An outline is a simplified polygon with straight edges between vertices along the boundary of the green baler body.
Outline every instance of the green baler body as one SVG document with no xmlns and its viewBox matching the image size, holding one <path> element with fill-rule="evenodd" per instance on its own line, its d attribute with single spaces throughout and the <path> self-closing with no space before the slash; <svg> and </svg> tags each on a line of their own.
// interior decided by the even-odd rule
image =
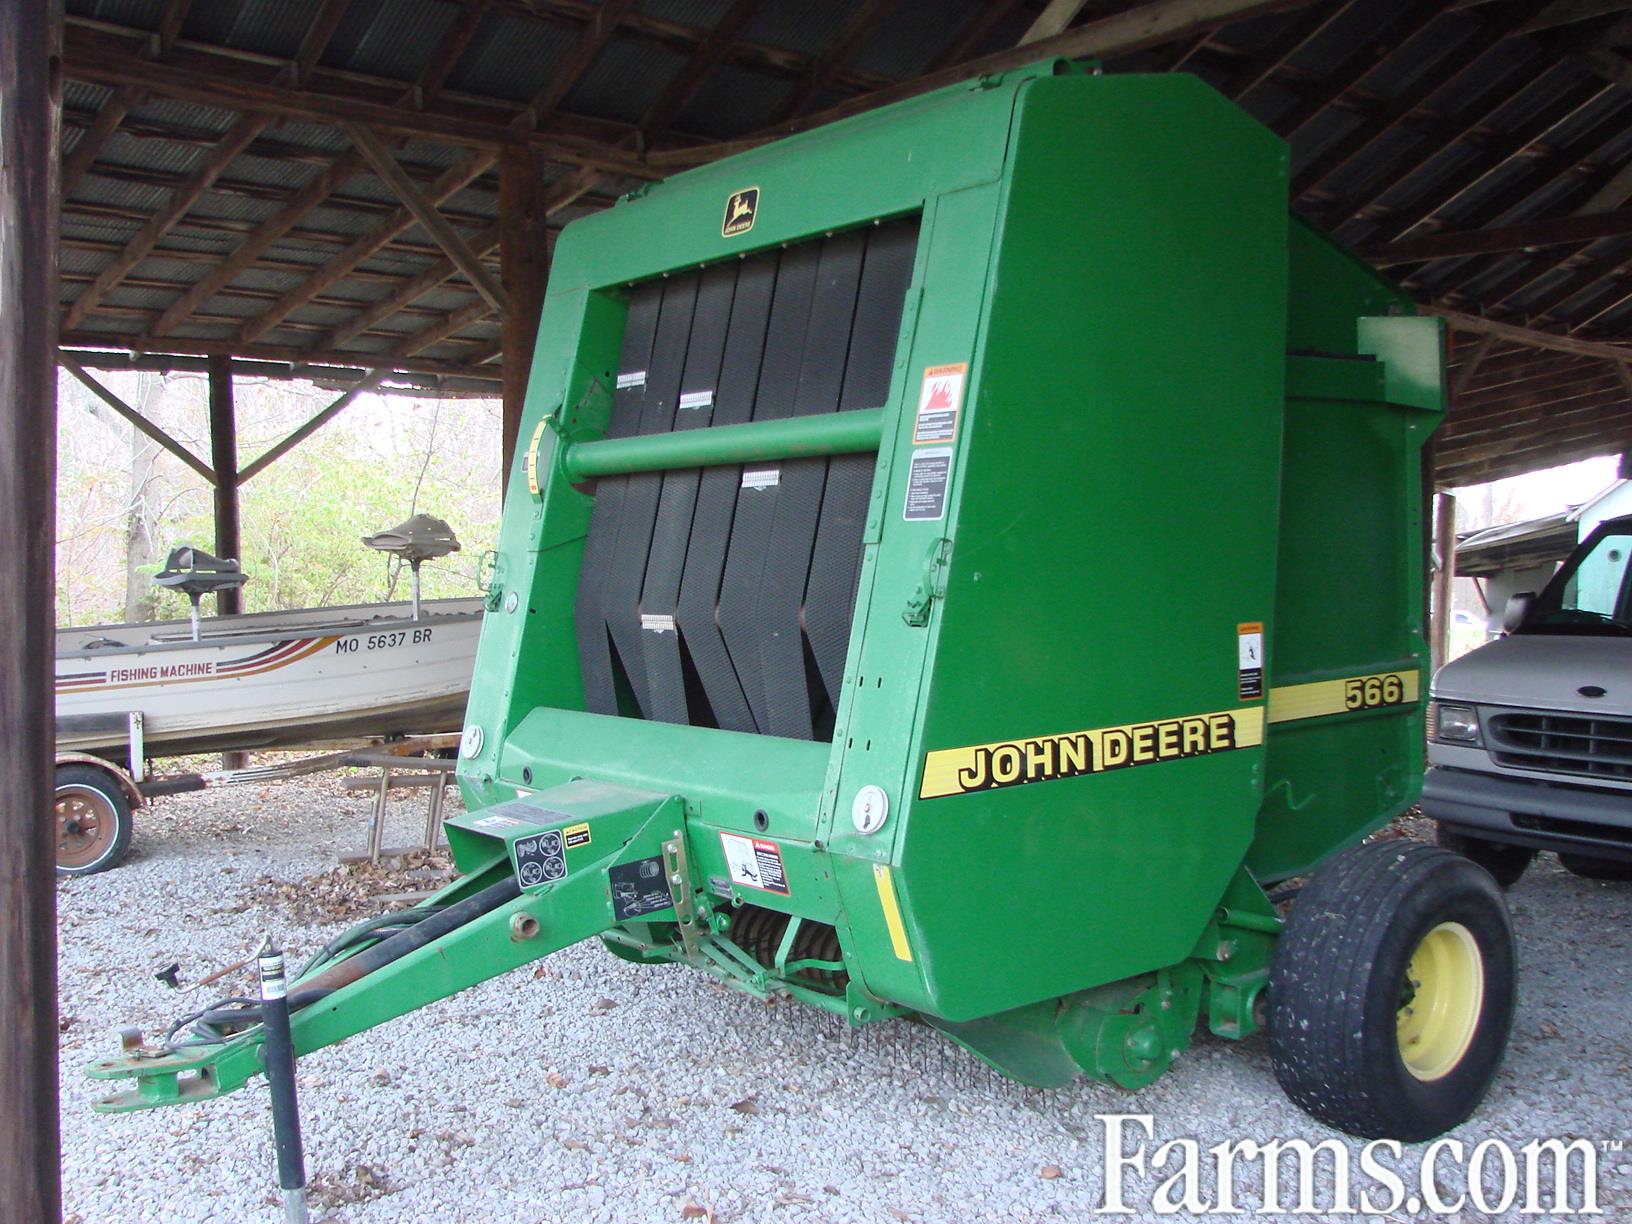
<svg viewBox="0 0 1632 1224">
<path fill-rule="evenodd" d="M 1285 146 L 1200 82 L 1182 75 L 1110 77 L 1045 65 L 932 93 L 683 174 L 566 227 L 554 255 L 471 696 L 459 775 L 468 811 L 447 823 L 464 879 L 426 905 L 460 902 L 513 877 L 521 893 L 478 920 L 297 1012 L 296 1050 L 320 1046 L 594 934 L 632 960 L 687 962 L 754 994 L 788 993 L 861 1022 L 916 1013 L 1017 1079 L 1054 1085 L 1083 1069 L 1133 1087 L 1158 1075 L 1201 1017 L 1227 1037 L 1251 1033 L 1280 923 L 1261 886 L 1305 871 L 1414 803 L 1421 780 L 1423 667 L 1420 449 L 1442 413 L 1443 331 L 1351 256 L 1287 217 Z M 92 1075 L 141 1081 L 104 1108 L 137 1108 L 231 1090 L 259 1068 L 253 1032 L 197 1053 L 95 1064 Z"/>
<path fill-rule="evenodd" d="M 972 1019 L 1183 961 L 1244 860 L 1262 880 L 1299 872 L 1414 802 L 1420 762 L 1421 615 L 1418 453 L 1440 410 L 1440 330 L 1359 263 L 1287 218 L 1285 146 L 1197 81 L 1182 77 L 1105 77 L 1044 69 L 940 92 L 685 174 L 567 228 L 556 248 L 517 460 L 499 550 L 500 604 L 484 630 L 469 713 L 484 746 L 459 767 L 471 809 L 584 776 L 683 798 L 694 874 L 727 880 L 720 831 L 774 841 L 787 868 L 787 894 L 734 887 L 734 897 L 837 926 L 848 967 L 876 998 L 952 1021 Z M 617 376 L 630 287 L 915 213 L 920 227 L 873 471 L 843 684 L 831 743 L 585 712 L 573 612 L 596 490 L 573 464 L 593 462 L 595 423 L 570 424 Z M 1231 724 L 1191 755 L 1048 778 L 1063 735 L 1216 713 Z M 953 436 L 943 516 L 905 517 L 924 369 L 968 364 Z M 937 752 L 1040 740 L 1024 784 L 926 797 Z M 1400 673 L 1380 707 L 1278 720 L 1273 688 Z M 1273 662 L 1256 697 L 1240 661 L 1241 625 L 1260 624 Z M 882 787 L 890 812 L 877 834 L 856 831 L 850 804 L 865 785 Z M 751 230 L 724 236 L 726 201 L 749 186 L 759 191 Z M 892 940 L 878 868 L 887 868 L 908 945 Z"/>
</svg>

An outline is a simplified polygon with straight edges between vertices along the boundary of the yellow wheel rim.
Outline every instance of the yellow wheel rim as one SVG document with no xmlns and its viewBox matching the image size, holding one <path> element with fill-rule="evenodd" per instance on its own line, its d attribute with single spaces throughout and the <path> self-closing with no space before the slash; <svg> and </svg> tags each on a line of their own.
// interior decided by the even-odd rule
<svg viewBox="0 0 1632 1224">
<path fill-rule="evenodd" d="M 1466 926 L 1449 921 L 1433 928 L 1418 945 L 1407 969 L 1397 1021 L 1399 1050 L 1406 1069 L 1419 1081 L 1434 1081 L 1446 1076 L 1460 1063 L 1472 1042 L 1480 1019 L 1484 998 L 1484 966 L 1478 945 Z"/>
</svg>

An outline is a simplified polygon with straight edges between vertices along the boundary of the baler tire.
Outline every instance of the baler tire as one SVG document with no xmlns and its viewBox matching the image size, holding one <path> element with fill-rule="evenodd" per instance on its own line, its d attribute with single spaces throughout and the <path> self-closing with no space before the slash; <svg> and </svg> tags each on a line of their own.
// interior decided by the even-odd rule
<svg viewBox="0 0 1632 1224">
<path fill-rule="evenodd" d="M 1440 847 L 1468 858 L 1489 872 L 1501 888 L 1507 889 L 1516 884 L 1537 856 L 1538 851 L 1532 848 L 1497 842 L 1450 830 L 1441 825 L 1436 830 L 1436 842 Z"/>
<path fill-rule="evenodd" d="M 1621 882 L 1632 881 L 1632 862 L 1616 860 L 1569 852 L 1560 852 L 1558 858 L 1568 872 L 1581 878 L 1600 881 Z"/>
<path fill-rule="evenodd" d="M 103 770 L 91 765 L 74 763 L 55 767 L 53 820 L 56 825 L 58 852 L 55 873 L 60 876 L 97 874 L 117 866 L 129 850 L 134 823 L 130 801 L 117 781 Z"/>
<path fill-rule="evenodd" d="M 1350 848 L 1315 873 L 1292 908 L 1274 955 L 1269 986 L 1269 1044 L 1276 1077 L 1292 1101 L 1319 1121 L 1355 1136 L 1415 1142 L 1438 1136 L 1469 1117 L 1484 1098 L 1501 1065 L 1513 1019 L 1516 971 L 1515 941 L 1503 894 L 1487 871 L 1444 849 L 1398 839 Z"/>
</svg>

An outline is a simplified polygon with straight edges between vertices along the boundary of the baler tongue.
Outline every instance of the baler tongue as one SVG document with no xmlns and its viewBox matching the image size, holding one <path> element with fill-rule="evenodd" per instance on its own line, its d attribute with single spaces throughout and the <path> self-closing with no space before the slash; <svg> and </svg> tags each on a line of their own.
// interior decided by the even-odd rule
<svg viewBox="0 0 1632 1224">
<path fill-rule="evenodd" d="M 311 1052 L 627 921 L 671 921 L 684 935 L 695 920 L 684 853 L 681 800 L 659 793 L 580 779 L 480 811 L 448 819 L 448 837 L 462 861 L 484 864 L 414 908 L 363 923 L 321 950 L 288 986 L 295 1054 Z M 205 1099 L 232 1091 L 262 1070 L 260 1014 L 255 1005 L 226 1001 L 177 1022 L 163 1042 L 148 1046 L 127 1029 L 121 1056 L 88 1065 L 86 1074 L 97 1079 L 135 1079 L 136 1087 L 101 1099 L 98 1111 L 120 1112 Z"/>
</svg>

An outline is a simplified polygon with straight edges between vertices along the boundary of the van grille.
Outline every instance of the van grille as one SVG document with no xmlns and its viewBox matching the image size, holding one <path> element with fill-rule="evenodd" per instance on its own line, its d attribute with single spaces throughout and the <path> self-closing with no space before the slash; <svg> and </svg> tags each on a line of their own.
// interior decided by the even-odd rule
<svg viewBox="0 0 1632 1224">
<path fill-rule="evenodd" d="M 1485 718 L 1485 732 L 1491 757 L 1499 764 L 1512 767 L 1632 781 L 1632 720 L 1587 717 L 1539 712 L 1516 712 L 1491 714 Z"/>
</svg>

